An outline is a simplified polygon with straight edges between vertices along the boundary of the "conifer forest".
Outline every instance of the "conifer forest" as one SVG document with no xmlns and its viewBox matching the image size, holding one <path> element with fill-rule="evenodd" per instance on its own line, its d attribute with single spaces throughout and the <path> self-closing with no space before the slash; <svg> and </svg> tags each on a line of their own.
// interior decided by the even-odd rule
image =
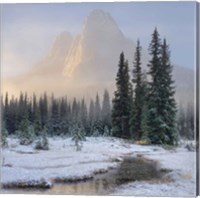
<svg viewBox="0 0 200 198">
<path fill-rule="evenodd" d="M 31 93 L 24 90 L 19 91 L 18 95 L 6 90 L 1 96 L 1 178 L 0 193 L 35 194 L 96 195 L 154 196 L 194 196 L 196 192 L 196 166 L 195 117 L 194 113 L 195 105 L 191 102 L 183 103 L 176 98 L 177 85 L 174 73 L 174 66 L 171 59 L 172 52 L 168 39 L 159 33 L 159 28 L 155 28 L 149 38 L 148 48 L 144 47 L 142 39 L 138 38 L 133 47 L 132 62 L 128 57 L 125 49 L 114 57 L 116 61 L 114 77 L 108 80 L 113 82 L 112 88 L 105 82 L 99 81 L 106 86 L 101 89 L 94 85 L 92 95 L 78 97 L 70 93 L 66 83 L 66 89 L 61 96 L 55 92 L 49 91 L 47 86 L 46 91 L 38 92 L 37 88 Z M 88 81 L 100 83 L 96 79 L 104 79 L 104 75 L 100 77 L 98 75 L 103 72 L 109 76 L 109 72 L 101 70 L 100 65 L 106 61 L 104 60 L 95 67 L 94 71 L 90 72 L 91 67 L 84 67 L 84 63 L 77 70 L 77 76 L 67 81 L 72 83 L 70 90 L 77 89 L 81 94 L 85 91 L 77 88 L 82 79 L 86 85 Z M 105 25 L 107 18 L 111 24 L 108 29 L 113 31 L 116 27 L 110 16 L 102 11 L 96 10 L 91 15 L 95 22 L 88 22 L 89 26 L 96 24 L 96 20 L 106 20 L 101 24 Z M 55 80 L 48 79 L 50 89 L 55 85 L 60 77 L 60 73 L 56 74 L 55 68 L 51 67 L 54 63 L 55 56 L 49 56 L 47 62 L 55 75 Z M 65 54 L 62 44 L 58 38 L 58 46 L 62 46 L 56 53 Z M 71 64 L 78 62 L 79 52 L 78 51 Z M 42 78 L 51 78 L 43 73 L 44 66 L 42 70 Z M 144 57 L 144 51 L 148 52 L 148 61 Z M 38 78 L 36 74 L 32 79 L 35 84 Z M 102 54 L 107 56 L 109 50 L 105 49 Z M 77 78 L 81 76 L 81 80 L 77 84 Z M 121 36 L 121 33 L 116 33 L 115 36 Z M 61 35 L 62 40 L 66 35 Z M 71 66 L 68 72 L 73 70 Z M 84 79 L 80 74 L 84 73 Z M 97 29 L 95 25 L 95 36 Z M 92 76 L 95 72 L 96 76 Z"/>
</svg>

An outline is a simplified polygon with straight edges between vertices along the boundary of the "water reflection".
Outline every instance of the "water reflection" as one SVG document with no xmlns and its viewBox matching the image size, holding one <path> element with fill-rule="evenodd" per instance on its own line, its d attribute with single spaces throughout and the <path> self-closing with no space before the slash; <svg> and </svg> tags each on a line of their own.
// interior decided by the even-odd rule
<svg viewBox="0 0 200 198">
<path fill-rule="evenodd" d="M 104 195 L 109 194 L 112 190 L 120 185 L 130 181 L 153 180 L 157 179 L 157 180 L 161 179 L 164 174 L 159 168 L 157 162 L 140 157 L 137 158 L 127 157 L 121 163 L 118 168 L 110 170 L 106 173 L 100 174 L 95 175 L 93 179 L 81 182 L 65 183 L 55 183 L 51 189 L 45 190 L 22 189 L 13 190 L 9 190 L 8 193 L 38 194 L 49 194 L 72 195 Z"/>
</svg>

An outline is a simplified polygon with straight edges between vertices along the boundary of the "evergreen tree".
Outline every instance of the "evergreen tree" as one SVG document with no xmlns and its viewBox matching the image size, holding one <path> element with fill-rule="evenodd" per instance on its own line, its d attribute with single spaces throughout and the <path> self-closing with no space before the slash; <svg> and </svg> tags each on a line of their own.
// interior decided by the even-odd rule
<svg viewBox="0 0 200 198">
<path fill-rule="evenodd" d="M 94 121 L 97 122 L 101 120 L 101 109 L 99 97 L 98 93 L 97 93 L 95 102 L 94 111 L 95 111 L 94 114 L 95 118 L 94 116 Z"/>
<path fill-rule="evenodd" d="M 5 122 L 5 127 L 7 128 L 9 125 L 9 117 L 8 119 L 9 113 L 9 105 L 8 96 L 8 92 L 6 92 L 4 105 L 3 112 L 3 119 Z M 3 108 L 3 104 L 2 102 L 2 106 Z"/>
<path fill-rule="evenodd" d="M 190 140 L 194 140 L 194 108 L 192 104 L 188 104 L 187 106 L 185 120 L 186 118 L 185 123 L 186 121 L 186 128 L 185 126 L 186 130 L 186 138 Z"/>
<path fill-rule="evenodd" d="M 94 102 L 92 99 L 90 102 L 89 109 L 89 113 L 88 117 L 89 119 L 90 131 L 89 135 L 90 135 L 94 132 L 92 132 L 94 123 L 95 112 L 94 107 Z"/>
<path fill-rule="evenodd" d="M 48 118 L 48 104 L 47 95 L 48 94 L 44 93 L 43 97 L 40 97 L 39 104 L 40 113 L 41 123 L 42 128 L 45 128 L 43 127 L 47 126 Z"/>
<path fill-rule="evenodd" d="M 77 151 L 80 151 L 81 150 L 83 145 L 83 141 L 87 140 L 86 139 L 85 136 L 85 132 L 83 128 L 84 127 L 79 127 L 76 123 L 73 127 L 72 134 L 72 141 L 74 141 L 76 148 Z"/>
<path fill-rule="evenodd" d="M 1 133 L 1 147 L 6 147 L 8 144 L 7 139 L 8 133 L 5 127 L 5 123 L 3 120 L 2 124 L 1 128 L 2 126 Z"/>
<path fill-rule="evenodd" d="M 149 84 L 149 97 L 147 117 L 148 132 L 148 136 L 152 144 L 172 144 L 172 145 L 176 143 L 175 118 L 176 112 L 176 106 L 174 98 L 174 90 L 172 78 L 172 66 L 170 63 L 170 57 L 167 45 L 165 39 L 162 45 L 160 39 L 157 29 L 155 29 L 152 38 L 149 49 L 152 58 L 149 63 L 148 68 L 149 66 L 149 73 L 151 76 L 151 81 Z"/>
<path fill-rule="evenodd" d="M 54 95 L 52 95 L 51 108 L 51 114 L 49 122 L 49 131 L 50 135 L 60 135 L 61 131 L 60 119 L 59 112 L 59 105 L 57 100 L 56 102 L 56 98 L 55 100 Z"/>
<path fill-rule="evenodd" d="M 148 135 L 148 127 L 147 123 L 148 119 L 148 110 L 149 96 L 148 98 L 149 94 L 149 88 L 147 80 L 146 72 L 144 72 L 142 76 L 142 86 L 141 84 L 143 95 L 142 93 L 143 97 L 142 111 L 141 118 L 141 124 L 142 136 L 142 140 L 146 142 L 146 143 L 150 143 L 150 141 Z"/>
<path fill-rule="evenodd" d="M 33 117 L 33 120 L 35 120 L 37 116 L 38 111 L 38 107 L 36 95 L 37 94 L 33 93 L 33 97 L 32 102 L 33 100 L 32 104 L 33 102 L 32 109 L 33 114 L 32 112 L 33 116 L 32 114 Z"/>
<path fill-rule="evenodd" d="M 109 130 L 110 128 L 111 130 L 111 124 L 112 126 L 111 119 L 111 110 L 110 99 L 109 94 L 107 90 L 107 88 L 104 92 L 102 107 L 102 109 L 101 113 L 103 125 L 104 127 L 107 126 Z"/>
<path fill-rule="evenodd" d="M 28 119 L 28 115 L 26 114 L 22 120 L 19 126 L 18 135 L 20 142 L 21 145 L 27 145 L 33 142 L 34 136 L 34 130 L 32 126 L 31 126 L 29 121 Z"/>
<path fill-rule="evenodd" d="M 73 125 L 78 122 L 78 115 L 79 107 L 77 106 L 79 106 L 77 101 L 75 97 L 72 104 L 72 121 Z"/>
<path fill-rule="evenodd" d="M 103 129 L 101 115 L 101 109 L 99 97 L 98 93 L 97 92 L 94 108 L 94 123 L 92 129 L 92 134 L 96 136 L 102 135 L 103 133 Z"/>
<path fill-rule="evenodd" d="M 86 132 L 87 129 L 88 131 L 88 126 L 89 128 L 88 123 L 88 116 L 87 107 L 84 99 L 82 99 L 81 102 L 80 112 L 81 120 L 81 124 Z"/>
<path fill-rule="evenodd" d="M 187 123 L 186 120 L 186 116 L 185 111 L 182 105 L 182 103 L 179 104 L 177 119 L 177 129 L 180 137 L 186 139 L 187 137 L 187 125 L 186 127 Z"/>
<path fill-rule="evenodd" d="M 42 130 L 40 135 L 42 135 L 38 138 L 40 139 L 36 142 L 35 149 L 42 150 L 49 150 L 49 144 L 47 134 L 47 129 L 45 126 L 43 130 Z"/>
<path fill-rule="evenodd" d="M 69 117 L 68 113 L 68 109 L 67 105 L 68 106 L 67 102 L 67 98 L 63 98 L 61 99 L 60 108 L 60 118 L 61 124 L 60 122 L 61 128 L 61 133 L 65 135 L 68 133 L 68 127 L 69 123 L 68 120 L 69 122 L 68 115 Z"/>
<path fill-rule="evenodd" d="M 129 125 L 130 115 L 130 110 L 132 106 L 132 92 L 131 85 L 129 81 L 129 74 L 128 63 L 125 59 L 123 51 L 120 55 L 120 58 L 118 66 L 118 71 L 116 81 L 116 85 L 117 89 L 114 94 L 113 104 L 112 115 L 112 132 L 113 136 L 125 138 L 129 138 L 130 136 L 130 132 L 129 134 L 130 129 Z"/>
<path fill-rule="evenodd" d="M 110 131 L 108 127 L 108 126 L 105 125 L 104 127 L 104 131 L 103 136 L 105 137 L 110 136 Z"/>
<path fill-rule="evenodd" d="M 161 43 L 158 31 L 155 29 L 153 34 L 152 35 L 152 40 L 150 44 L 149 50 L 152 57 L 148 65 L 149 69 L 149 73 L 151 77 L 151 82 L 149 82 L 149 99 L 147 117 L 148 135 L 150 140 L 152 144 L 161 144 L 165 142 L 164 137 L 165 135 L 161 127 L 163 123 L 162 117 L 160 112 L 161 108 L 160 99 L 161 101 L 159 89 L 160 91 L 160 76 L 162 71 L 161 70 L 161 60 L 160 56 L 161 48 Z"/>
<path fill-rule="evenodd" d="M 163 108 L 162 109 L 164 125 L 162 127 L 163 131 L 165 131 L 165 137 L 167 136 L 165 143 L 173 145 L 177 143 L 177 139 L 176 122 L 176 113 L 177 111 L 176 106 L 176 102 L 174 97 L 175 91 L 174 80 L 172 79 L 172 75 L 173 67 L 170 61 L 170 54 L 169 47 L 167 43 L 165 38 L 161 47 L 161 68 L 162 72 L 160 90 L 162 98 L 162 104 Z"/>
<path fill-rule="evenodd" d="M 12 96 L 11 100 L 10 100 L 8 108 L 5 108 L 4 110 L 6 114 L 5 125 L 6 129 L 7 129 L 9 134 L 14 134 L 17 129 L 19 125 L 18 122 L 19 118 L 18 117 L 19 114 L 18 109 L 19 111 L 18 105 L 19 107 L 17 99 L 14 98 L 14 96 Z"/>
<path fill-rule="evenodd" d="M 131 118 L 130 122 L 131 126 L 131 133 L 132 137 L 136 140 L 140 140 L 142 137 L 142 113 L 144 102 L 144 89 L 143 85 L 144 83 L 142 81 L 143 77 L 141 65 L 141 48 L 139 40 L 137 42 L 136 52 L 135 53 L 133 65 L 133 77 L 132 81 L 135 86 L 134 93 L 134 98 L 133 107 L 131 113 Z"/>
<path fill-rule="evenodd" d="M 39 105 L 38 107 L 37 99 L 35 94 L 33 94 L 33 99 L 32 112 L 33 126 L 34 126 L 35 134 L 36 135 L 38 136 L 39 135 L 42 128 L 41 119 L 40 114 L 41 116 Z"/>
</svg>

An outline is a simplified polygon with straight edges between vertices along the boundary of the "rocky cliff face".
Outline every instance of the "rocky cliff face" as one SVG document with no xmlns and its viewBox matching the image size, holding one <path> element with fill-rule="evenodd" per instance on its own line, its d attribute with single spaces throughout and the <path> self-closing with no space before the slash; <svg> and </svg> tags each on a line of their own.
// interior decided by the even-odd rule
<svg viewBox="0 0 200 198">
<path fill-rule="evenodd" d="M 132 59 L 135 48 L 134 42 L 130 40 L 125 37 L 110 15 L 110 14 L 103 12 L 99 10 L 94 10 L 96 11 L 91 12 L 87 18 L 86 18 L 83 30 L 79 36 L 77 37 L 72 45 L 69 53 L 65 60 L 64 76 L 67 76 L 77 78 L 87 82 L 91 81 L 107 81 L 115 78 L 118 61 L 119 54 L 124 51 L 127 57 Z"/>
</svg>

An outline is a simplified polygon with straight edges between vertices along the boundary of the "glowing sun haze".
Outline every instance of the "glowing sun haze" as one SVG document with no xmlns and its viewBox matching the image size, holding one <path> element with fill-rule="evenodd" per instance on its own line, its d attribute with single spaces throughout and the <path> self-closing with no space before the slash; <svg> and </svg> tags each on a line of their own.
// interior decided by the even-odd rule
<svg viewBox="0 0 200 198">
<path fill-rule="evenodd" d="M 196 2 L 147 2 L 141 3 L 134 2 L 130 3 L 81 3 L 39 4 L 8 4 L 1 5 L 1 16 L 2 20 L 1 29 L 1 48 L 3 87 L 3 91 L 8 91 L 14 94 L 24 90 L 43 92 L 45 85 L 47 90 L 51 92 L 56 92 L 60 95 L 71 94 L 78 95 L 79 90 L 89 97 L 92 91 L 99 92 L 107 88 L 113 91 L 114 84 L 117 68 L 119 53 L 123 50 L 129 61 L 131 68 L 135 46 L 135 41 L 139 38 L 143 48 L 143 63 L 145 68 L 148 58 L 147 51 L 153 29 L 157 27 L 162 38 L 166 37 L 172 51 L 171 58 L 174 64 L 188 69 L 181 71 L 192 77 L 195 64 L 195 37 L 196 31 L 195 27 L 196 7 Z M 179 76 L 177 80 L 179 84 Z"/>
</svg>

